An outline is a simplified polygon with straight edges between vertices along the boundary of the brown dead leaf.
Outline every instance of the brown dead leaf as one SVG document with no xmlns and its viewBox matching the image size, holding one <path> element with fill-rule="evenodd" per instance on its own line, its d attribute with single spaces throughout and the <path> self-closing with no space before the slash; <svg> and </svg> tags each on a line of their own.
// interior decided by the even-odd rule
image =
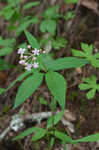
<svg viewBox="0 0 99 150">
<path fill-rule="evenodd" d="M 93 10 L 95 13 L 99 14 L 98 5 L 98 3 L 94 0 L 81 0 L 80 3 L 80 5 L 84 5 L 83 6 L 88 8 L 89 9 Z"/>
<path fill-rule="evenodd" d="M 6 82 L 7 78 L 7 74 L 4 72 L 0 72 L 0 84 L 4 84 L 2 83 Z"/>
<path fill-rule="evenodd" d="M 84 117 L 85 116 L 80 115 L 80 124 L 84 123 L 86 121 Z"/>
<path fill-rule="evenodd" d="M 82 74 L 82 69 L 81 68 L 77 68 L 75 69 L 78 74 Z"/>
<path fill-rule="evenodd" d="M 65 110 L 64 114 L 64 118 L 69 121 L 75 121 L 76 119 L 75 115 L 71 112 L 69 110 Z"/>
</svg>

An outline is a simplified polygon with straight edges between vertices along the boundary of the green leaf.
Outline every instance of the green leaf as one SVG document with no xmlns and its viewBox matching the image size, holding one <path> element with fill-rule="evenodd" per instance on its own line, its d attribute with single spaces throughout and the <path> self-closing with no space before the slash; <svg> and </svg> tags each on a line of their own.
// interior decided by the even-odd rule
<svg viewBox="0 0 99 150">
<path fill-rule="evenodd" d="M 35 48 L 40 49 L 40 45 L 39 44 L 33 35 L 31 34 L 27 31 L 25 31 L 25 34 L 29 43 L 32 47 L 33 48 Z"/>
<path fill-rule="evenodd" d="M 15 10 L 11 8 L 7 8 L 9 9 L 6 9 L 4 15 L 6 20 L 12 19 L 10 18 L 13 16 L 15 12 Z"/>
<path fill-rule="evenodd" d="M 38 56 L 38 61 L 40 65 L 40 69 L 46 71 L 47 71 L 47 65 L 45 64 L 49 64 L 52 60 L 53 62 L 53 59 L 50 54 L 42 54 Z"/>
<path fill-rule="evenodd" d="M 52 149 L 55 143 L 55 138 L 53 137 L 51 137 L 50 141 L 49 148 Z"/>
<path fill-rule="evenodd" d="M 24 137 L 29 135 L 32 134 L 35 129 L 36 128 L 31 127 L 33 128 L 30 128 L 24 131 L 24 132 L 17 136 L 12 139 L 13 141 L 16 140 L 24 138 Z"/>
<path fill-rule="evenodd" d="M 66 143 L 73 143 L 71 137 L 68 136 L 62 132 L 57 131 L 53 131 L 51 134 L 60 140 L 65 142 Z"/>
<path fill-rule="evenodd" d="M 0 52 L 0 56 L 4 56 L 11 53 L 13 50 L 11 47 L 5 47 L 1 49 Z"/>
<path fill-rule="evenodd" d="M 19 88 L 18 91 L 17 95 L 16 95 L 14 107 L 15 108 L 19 106 L 21 104 L 29 97 L 34 93 L 32 92 L 36 92 L 34 91 L 39 87 L 41 83 L 43 78 L 43 74 L 39 73 L 35 72 L 37 73 L 34 73 L 34 74 L 30 76 L 26 79 L 24 81 Z"/>
<path fill-rule="evenodd" d="M 47 23 L 46 25 L 47 21 L 48 20 L 43 20 L 40 24 L 40 28 L 41 32 L 46 32 L 47 30 Z"/>
<path fill-rule="evenodd" d="M 47 31 L 52 34 L 54 35 L 56 30 L 56 21 L 55 20 L 47 19 L 43 21 L 42 21 L 40 25 L 40 29 L 42 32 L 46 32 Z"/>
<path fill-rule="evenodd" d="M 91 62 L 94 67 L 99 68 L 99 59 L 92 58 Z"/>
<path fill-rule="evenodd" d="M 54 35 L 56 30 L 56 21 L 54 20 L 47 20 L 47 28 L 48 32 Z"/>
<path fill-rule="evenodd" d="M 17 0 L 13 1 L 12 0 L 8 0 L 9 5 L 13 6 L 13 7 L 17 5 L 21 2 L 21 0 Z"/>
<path fill-rule="evenodd" d="M 77 3 L 79 1 L 77 0 L 63 0 L 67 3 Z"/>
<path fill-rule="evenodd" d="M 18 81 L 22 81 L 24 78 L 34 72 L 33 71 L 32 69 L 31 71 L 27 71 L 21 74 L 17 79 L 12 82 L 6 90 L 7 91 L 15 85 Z"/>
<path fill-rule="evenodd" d="M 96 89 L 91 89 L 86 95 L 88 99 L 90 99 L 94 98 L 96 91 Z"/>
<path fill-rule="evenodd" d="M 66 17 L 65 15 L 64 18 L 66 21 L 70 19 L 73 19 L 75 16 L 75 12 L 73 11 L 69 11 L 66 13 Z"/>
<path fill-rule="evenodd" d="M 32 141 L 34 141 L 34 142 L 40 139 L 45 136 L 46 132 L 46 130 L 41 128 L 37 128 L 37 129 L 33 137 L 32 136 Z"/>
<path fill-rule="evenodd" d="M 91 135 L 81 138 L 82 139 L 79 139 L 73 141 L 77 143 L 82 142 L 94 142 L 99 141 L 99 133 Z"/>
<path fill-rule="evenodd" d="M 72 52 L 74 56 L 79 57 L 86 57 L 84 52 L 78 50 L 72 49 Z"/>
<path fill-rule="evenodd" d="M 5 90 L 4 88 L 0 88 L 0 94 L 2 94 L 6 91 Z"/>
<path fill-rule="evenodd" d="M 40 133 L 38 132 L 43 131 L 43 135 L 45 130 L 41 128 L 37 127 L 33 127 L 31 128 L 30 128 L 24 131 L 24 132 L 12 139 L 14 141 L 20 139 L 21 139 L 35 132 L 36 132 Z"/>
<path fill-rule="evenodd" d="M 89 90 L 86 95 L 88 99 L 90 99 L 94 97 L 97 89 L 98 92 L 98 87 L 97 80 L 96 76 L 90 76 L 92 77 L 87 78 L 89 77 L 83 79 L 83 82 L 85 83 L 81 83 L 79 86 L 80 89 L 83 90 Z"/>
<path fill-rule="evenodd" d="M 65 94 L 66 96 L 66 91 L 67 85 L 65 80 L 63 76 L 56 72 L 50 72 L 46 73 L 46 82 L 48 87 L 51 92 L 51 93 L 55 98 L 58 102 L 62 108 L 63 110 L 65 107 L 65 103 L 66 99 Z"/>
<path fill-rule="evenodd" d="M 58 8 L 59 10 L 59 6 L 57 5 L 53 7 L 48 7 L 46 11 L 43 13 L 43 17 L 48 19 L 57 18 L 59 16 L 56 12 Z"/>
<path fill-rule="evenodd" d="M 15 42 L 15 41 L 14 37 L 13 39 L 3 39 L 0 35 L 0 45 L 3 46 L 9 47 L 9 46 L 13 47 L 12 46 Z"/>
<path fill-rule="evenodd" d="M 94 67 L 99 68 L 99 53 L 95 54 L 93 54 L 93 45 L 89 45 L 84 43 L 81 43 L 81 49 L 82 47 L 83 51 L 84 52 L 76 50 L 72 50 L 74 56 L 81 57 L 83 57 L 87 59 Z"/>
<path fill-rule="evenodd" d="M 90 81 L 92 81 L 92 80 L 90 80 L 90 77 L 83 78 L 83 82 L 90 83 Z M 91 77 L 92 78 L 92 77 Z M 96 81 L 95 81 L 96 82 Z"/>
<path fill-rule="evenodd" d="M 44 60 L 46 68 L 48 68 L 48 70 L 52 70 L 55 71 L 65 69 L 74 68 L 81 67 L 87 64 L 88 64 L 88 60 L 74 57 L 63 57 L 65 58 L 60 58 L 47 63 L 46 59 Z"/>
<path fill-rule="evenodd" d="M 15 66 L 7 63 L 7 62 L 2 59 L 0 59 L 0 71 L 9 69 L 10 68 L 15 68 Z"/>
<path fill-rule="evenodd" d="M 94 58 L 99 58 L 99 53 L 95 53 L 94 56 Z"/>
<path fill-rule="evenodd" d="M 40 5 L 40 2 L 38 1 L 34 1 L 36 2 L 29 2 L 24 5 L 23 9 L 28 9 L 32 7 Z"/>
<path fill-rule="evenodd" d="M 52 45 L 55 50 L 60 50 L 58 49 L 62 50 L 59 48 L 65 47 L 67 43 L 66 39 L 62 37 L 56 37 L 56 40 L 53 39 L 52 41 Z"/>
<path fill-rule="evenodd" d="M 55 97 L 51 100 L 50 107 L 50 108 L 53 113 L 56 109 L 57 101 L 55 98 Z"/>
<path fill-rule="evenodd" d="M 55 125 L 60 121 L 64 114 L 64 111 L 62 111 L 60 112 L 54 116 L 49 117 L 47 121 L 47 128 L 51 128 L 54 124 Z"/>
<path fill-rule="evenodd" d="M 48 105 L 48 103 L 44 98 L 40 97 L 39 99 L 41 104 L 46 105 Z"/>
<path fill-rule="evenodd" d="M 92 55 L 93 47 L 93 45 L 89 45 L 85 43 L 81 43 L 81 47 L 86 54 Z"/>
<path fill-rule="evenodd" d="M 80 89 L 83 90 L 87 90 L 91 88 L 92 87 L 88 84 L 81 83 L 79 86 Z"/>
<path fill-rule="evenodd" d="M 20 23 L 20 24 L 17 28 L 16 33 L 17 35 L 21 33 L 23 31 L 27 29 L 31 24 L 35 24 L 38 23 L 39 20 L 38 19 L 35 15 L 32 19 L 28 19 Z"/>
</svg>

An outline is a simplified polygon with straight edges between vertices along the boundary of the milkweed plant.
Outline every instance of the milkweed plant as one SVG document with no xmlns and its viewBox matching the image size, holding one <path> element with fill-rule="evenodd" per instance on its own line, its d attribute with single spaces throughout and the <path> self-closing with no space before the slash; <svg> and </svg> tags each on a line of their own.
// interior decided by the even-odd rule
<svg viewBox="0 0 99 150">
<path fill-rule="evenodd" d="M 77 55 L 78 50 L 72 50 L 73 52 L 74 57 L 65 57 L 54 59 L 51 54 L 46 52 L 46 50 L 41 49 L 39 44 L 35 37 L 30 33 L 28 31 L 24 31 L 27 38 L 28 42 L 27 47 L 25 48 L 19 48 L 18 50 L 18 54 L 20 57 L 19 64 L 22 65 L 25 70 L 26 71 L 22 74 L 14 81 L 11 84 L 7 89 L 1 89 L 2 93 L 10 89 L 15 83 L 19 81 L 23 81 L 19 88 L 15 98 L 14 105 L 14 109 L 18 107 L 38 89 L 44 79 L 46 83 L 48 88 L 50 91 L 52 96 L 53 96 L 52 102 L 55 106 L 57 102 L 61 108 L 61 112 L 57 114 L 53 117 L 53 116 L 47 119 L 49 120 L 47 123 L 47 129 L 46 129 L 35 127 L 30 128 L 26 130 L 22 133 L 14 138 L 13 140 L 17 140 L 29 135 L 30 134 L 35 133 L 33 137 L 32 138 L 33 141 L 36 141 L 42 138 L 48 134 L 52 137 L 52 135 L 60 140 L 65 144 L 70 143 L 74 144 L 80 142 L 90 142 L 99 140 L 99 133 L 92 135 L 76 140 L 74 140 L 65 133 L 61 132 L 56 129 L 53 129 L 52 126 L 57 124 L 61 119 L 64 113 L 65 107 L 66 97 L 67 83 L 64 77 L 58 72 L 57 71 L 65 69 L 75 68 L 82 67 L 91 63 L 90 59 L 87 59 L 87 58 L 87 54 L 82 56 L 84 57 L 86 56 L 86 58 L 79 58 L 77 57 L 82 57 L 78 55 Z M 89 78 L 82 80 L 88 84 L 82 83 L 78 87 L 82 90 L 92 89 L 91 90 L 91 94 L 87 94 L 88 99 L 92 98 L 95 94 L 96 90 L 99 91 L 99 86 L 96 82 L 96 78 L 94 75 L 91 79 Z M 86 53 L 86 47 L 88 51 L 92 50 L 92 46 L 83 43 L 83 49 Z M 93 59 L 94 55 L 90 54 Z M 51 120 L 55 119 L 55 121 L 54 122 Z M 98 56 L 98 52 L 97 54 L 94 54 Z"/>
<path fill-rule="evenodd" d="M 65 69 L 69 69 L 74 68 L 83 67 L 86 65 L 91 65 L 96 68 L 99 68 L 99 54 L 98 52 L 94 54 L 93 49 L 94 51 L 94 46 L 91 44 L 89 45 L 85 43 L 81 43 L 81 48 L 82 50 L 73 49 L 72 47 L 71 51 L 73 56 L 69 57 L 65 57 L 54 59 L 52 53 L 47 51 L 46 49 L 40 48 L 40 45 L 36 38 L 29 32 L 24 28 L 24 32 L 27 39 L 27 45 L 24 46 L 26 47 L 19 47 L 18 51 L 17 52 L 19 56 L 19 65 L 22 65 L 22 69 L 26 70 L 16 79 L 16 80 L 11 83 L 7 89 L 1 88 L 0 89 L 0 94 L 2 94 L 7 91 L 11 88 L 19 81 L 23 81 L 19 87 L 14 102 L 14 109 L 15 109 L 21 105 L 37 90 L 39 90 L 39 88 L 44 80 L 46 84 L 53 98 L 52 97 L 51 103 L 54 107 L 54 109 L 57 109 L 56 105 L 58 104 L 60 108 L 61 112 L 60 112 L 54 116 L 52 116 L 48 119 L 47 123 L 47 127 L 46 129 L 38 127 L 33 127 L 28 129 L 24 131 L 19 135 L 14 138 L 13 139 L 13 140 L 17 140 L 34 133 L 33 138 L 32 136 L 32 141 L 36 141 L 46 136 L 47 135 L 54 138 L 53 143 L 56 137 L 58 139 L 62 142 L 63 145 L 69 143 L 75 144 L 79 142 L 88 142 L 99 141 L 99 135 L 98 133 L 93 135 L 88 136 L 80 139 L 74 140 L 64 132 L 58 131 L 58 129 L 52 127 L 54 126 L 59 122 L 64 114 L 64 112 L 66 108 L 66 93 L 68 85 L 67 84 L 66 80 L 62 74 L 58 71 Z M 56 7 L 52 8 L 54 9 L 50 8 L 48 9 L 43 16 L 45 21 L 41 22 L 40 29 L 42 32 L 46 32 L 46 30 L 53 34 L 54 35 L 55 33 L 57 20 L 53 20 L 60 17 L 57 13 L 54 17 L 52 12 L 54 12 L 55 14 Z M 90 77 L 85 77 L 79 85 L 80 90 L 87 90 L 86 98 L 90 99 L 94 98 L 96 92 L 99 92 L 99 85 L 97 82 L 97 78 L 95 75 Z M 54 45 L 57 49 L 63 46 L 64 45 L 58 43 L 58 42 L 54 41 L 55 44 Z M 32 3 L 27 5 L 24 9 L 27 9 L 34 5 L 34 3 Z M 48 22 L 52 24 L 54 24 L 54 30 L 51 30 L 50 26 L 49 26 Z M 72 2 L 77 3 L 77 0 L 73 1 L 73 0 L 70 1 L 72 4 Z M 47 22 L 47 26 L 44 26 L 45 22 Z M 70 3 L 69 2 L 69 0 L 65 1 L 66 3 Z M 62 43 L 66 42 L 63 38 Z M 39 3 L 35 3 L 35 5 L 39 5 Z M 23 126 L 22 122 L 20 121 L 22 126 Z M 59 44 L 57 48 L 57 42 L 58 44 Z"/>
</svg>

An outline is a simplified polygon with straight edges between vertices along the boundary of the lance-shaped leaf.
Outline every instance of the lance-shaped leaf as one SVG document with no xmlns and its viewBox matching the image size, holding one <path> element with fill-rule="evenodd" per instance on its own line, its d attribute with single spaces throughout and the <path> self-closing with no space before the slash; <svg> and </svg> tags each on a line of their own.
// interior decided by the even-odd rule
<svg viewBox="0 0 99 150">
<path fill-rule="evenodd" d="M 87 64 L 88 64 L 88 60 L 80 58 L 72 57 L 63 57 L 65 58 L 61 58 L 48 62 L 46 61 L 46 57 L 44 61 L 44 62 L 46 66 L 48 69 L 49 70 L 55 71 L 65 69 L 74 68 L 81 67 Z"/>
<path fill-rule="evenodd" d="M 46 82 L 49 89 L 51 93 L 55 98 L 58 102 L 62 108 L 63 110 L 65 108 L 65 104 L 66 96 L 65 98 L 66 93 L 66 89 L 67 85 L 65 80 L 63 76 L 56 72 L 48 72 L 46 75 Z"/>
<path fill-rule="evenodd" d="M 40 5 L 40 2 L 38 1 L 34 1 L 36 2 L 29 2 L 24 5 L 23 9 L 30 9 L 32 7 Z"/>
<path fill-rule="evenodd" d="M 74 143 L 83 142 L 94 142 L 99 141 L 99 133 L 95 133 L 97 134 L 90 135 L 82 138 L 80 139 L 74 140 L 73 139 Z"/>
<path fill-rule="evenodd" d="M 30 76 L 26 79 L 24 81 L 19 88 L 18 91 L 17 95 L 16 95 L 14 107 L 15 109 L 17 107 L 24 102 L 27 98 L 31 96 L 35 90 L 39 87 L 41 83 L 43 78 L 43 74 L 39 73 L 35 72 L 37 73 L 34 73 L 34 74 Z"/>
<path fill-rule="evenodd" d="M 79 1 L 77 0 L 63 0 L 67 3 L 77 3 Z"/>
<path fill-rule="evenodd" d="M 33 133 L 34 133 L 34 136 L 32 137 L 32 141 L 35 141 L 40 139 L 46 134 L 46 130 L 38 127 L 34 127 L 30 128 L 26 130 L 22 133 L 11 140 L 16 140 L 21 139 Z"/>
<path fill-rule="evenodd" d="M 60 140 L 66 143 L 73 143 L 73 141 L 71 137 L 62 132 L 56 131 L 53 132 L 52 130 L 51 134 Z"/>
<path fill-rule="evenodd" d="M 46 130 L 41 128 L 37 128 L 37 131 L 36 129 L 35 133 L 32 138 L 32 142 L 33 140 L 34 142 L 40 139 L 45 136 L 46 132 Z"/>
<path fill-rule="evenodd" d="M 25 34 L 29 43 L 32 47 L 33 48 L 35 48 L 40 49 L 40 45 L 39 44 L 33 35 L 27 31 L 25 31 Z"/>
<path fill-rule="evenodd" d="M 6 90 L 7 91 L 11 88 L 18 82 L 22 81 L 25 77 L 34 72 L 32 71 L 34 70 L 29 70 L 31 71 L 27 71 L 23 73 L 20 75 L 19 76 L 19 77 L 10 84 Z"/>
</svg>

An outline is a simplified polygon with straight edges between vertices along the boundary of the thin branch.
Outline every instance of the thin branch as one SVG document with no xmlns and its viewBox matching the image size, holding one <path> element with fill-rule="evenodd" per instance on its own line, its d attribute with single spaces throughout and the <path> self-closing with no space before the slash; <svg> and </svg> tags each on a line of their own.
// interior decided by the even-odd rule
<svg viewBox="0 0 99 150">
<path fill-rule="evenodd" d="M 0 135 L 0 141 L 3 140 L 10 130 L 15 130 L 13 131 L 17 132 L 24 127 L 24 122 L 27 121 L 31 120 L 32 121 L 37 121 L 37 123 L 40 123 L 43 119 L 47 119 L 49 117 L 53 115 L 52 112 L 43 112 L 39 113 L 29 114 L 23 116 L 23 115 L 18 114 L 13 116 L 11 121 L 10 122 L 10 126 L 7 127 Z M 74 133 L 74 125 L 69 121 L 64 118 L 64 115 L 61 120 L 64 126 L 68 126 L 67 127 L 71 133 Z M 57 111 L 56 114 L 60 112 L 61 111 Z"/>
</svg>

